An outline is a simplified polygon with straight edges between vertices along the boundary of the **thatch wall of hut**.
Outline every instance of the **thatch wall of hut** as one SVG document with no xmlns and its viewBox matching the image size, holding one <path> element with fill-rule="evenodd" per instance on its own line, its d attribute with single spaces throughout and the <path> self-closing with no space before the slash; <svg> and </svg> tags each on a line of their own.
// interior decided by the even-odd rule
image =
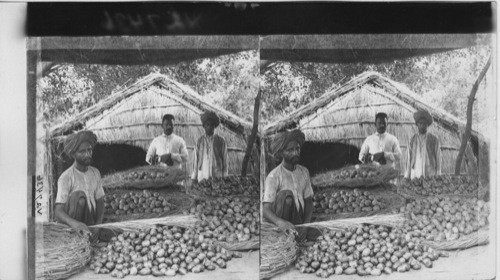
<svg viewBox="0 0 500 280">
<path fill-rule="evenodd" d="M 190 88 L 160 74 L 151 74 L 132 85 L 112 95 L 63 123 L 50 128 L 50 136 L 54 153 L 60 161 L 64 161 L 64 157 L 59 156 L 62 149 L 60 143 L 65 139 L 67 135 L 84 128 L 95 132 L 98 138 L 98 143 L 104 148 L 114 146 L 115 151 L 118 146 L 138 147 L 146 151 L 153 139 L 163 133 L 161 125 L 163 115 L 169 113 L 176 117 L 174 133 L 185 140 L 189 155 L 188 161 L 184 166 L 187 173 L 191 175 L 194 158 L 194 149 L 197 139 L 205 133 L 201 123 L 200 116 L 203 112 L 211 111 L 216 113 L 221 120 L 221 125 L 214 131 L 225 139 L 228 149 L 229 174 L 240 174 L 242 163 L 246 148 L 246 137 L 252 125 L 231 113 L 206 102 L 195 92 Z M 249 175 L 256 170 L 253 164 L 258 164 L 258 159 L 252 158 L 249 165 Z M 56 167 L 55 177 L 64 170 Z"/>
<path fill-rule="evenodd" d="M 140 147 L 146 151 L 154 138 L 163 133 L 161 122 L 162 116 L 167 113 L 174 115 L 176 119 L 174 133 L 184 139 L 189 153 L 189 159 L 186 167 L 188 172 L 191 173 L 194 159 L 194 149 L 197 139 L 205 133 L 200 118 L 201 110 L 188 102 L 172 94 L 169 90 L 154 85 L 140 91 L 131 97 L 117 104 L 109 111 L 87 121 L 87 129 L 94 131 L 98 137 L 100 143 L 120 143 Z M 228 150 L 229 174 L 240 174 L 241 164 L 246 146 L 246 141 L 244 135 L 236 133 L 222 124 L 214 131 L 226 140 Z"/>
<path fill-rule="evenodd" d="M 401 160 L 396 164 L 402 175 L 406 167 L 407 151 L 411 137 L 418 132 L 413 116 L 414 112 L 421 108 L 427 109 L 434 118 L 434 122 L 427 130 L 438 137 L 441 145 L 442 159 L 442 173 L 454 174 L 455 163 L 460 145 L 461 135 L 458 128 L 462 125 L 450 116 L 421 102 L 404 86 L 372 72 L 364 74 L 352 80 L 340 88 L 324 95 L 317 100 L 299 109 L 282 120 L 267 126 L 264 131 L 267 138 L 284 129 L 299 128 L 305 133 L 307 142 L 318 143 L 330 142 L 351 145 L 360 149 L 365 139 L 370 135 L 376 132 L 375 124 L 375 115 L 379 112 L 385 112 L 388 116 L 387 132 L 396 136 L 399 141 L 402 152 Z M 478 163 L 470 142 L 468 143 L 462 168 L 462 173 L 478 174 Z"/>
</svg>

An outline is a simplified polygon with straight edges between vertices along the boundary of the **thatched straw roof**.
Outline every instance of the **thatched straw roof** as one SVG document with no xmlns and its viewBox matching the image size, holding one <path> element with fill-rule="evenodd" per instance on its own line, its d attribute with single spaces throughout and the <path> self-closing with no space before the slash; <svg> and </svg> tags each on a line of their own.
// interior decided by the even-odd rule
<svg viewBox="0 0 500 280">
<path fill-rule="evenodd" d="M 110 96 L 67 121 L 51 128 L 50 133 L 51 140 L 56 141 L 62 140 L 69 134 L 83 128 L 94 131 L 97 135 L 99 144 L 126 144 L 139 147 L 147 150 L 152 140 L 157 136 L 163 133 L 161 126 L 161 117 L 168 112 L 176 117 L 176 126 L 173 132 L 185 139 L 189 153 L 189 158 L 187 166 L 188 173 L 190 171 L 194 148 L 196 141 L 204 132 L 200 118 L 201 113 L 209 111 L 215 112 L 221 120 L 221 125 L 216 129 L 216 133 L 224 137 L 228 146 L 230 173 L 239 173 L 246 146 L 246 136 L 252 127 L 250 123 L 223 109 L 208 103 L 188 86 L 179 83 L 162 74 L 150 74 L 129 87 L 114 93 Z"/>
<path fill-rule="evenodd" d="M 442 146 L 443 166 L 443 172 L 452 173 L 454 169 L 455 160 L 460 145 L 461 135 L 466 123 L 443 110 L 429 106 L 404 85 L 391 80 L 375 72 L 365 72 L 338 88 L 326 93 L 314 101 L 300 108 L 280 120 L 266 126 L 263 130 L 264 137 L 269 137 L 280 131 L 292 128 L 301 128 L 306 135 L 306 140 L 310 142 L 339 142 L 355 146 L 360 148 L 365 138 L 375 132 L 374 123 L 374 117 L 377 112 L 384 112 L 388 114 L 388 132 L 396 136 L 400 143 L 403 154 L 403 162 L 405 162 L 407 149 L 410 139 L 417 131 L 413 117 L 413 113 L 421 108 L 430 112 L 434 119 L 433 125 L 429 127 L 429 131 L 439 137 Z M 477 160 L 469 144 L 466 154 L 464 171 L 471 172 L 477 172 Z M 479 134 L 473 130 L 472 135 L 473 141 L 478 141 Z"/>
</svg>

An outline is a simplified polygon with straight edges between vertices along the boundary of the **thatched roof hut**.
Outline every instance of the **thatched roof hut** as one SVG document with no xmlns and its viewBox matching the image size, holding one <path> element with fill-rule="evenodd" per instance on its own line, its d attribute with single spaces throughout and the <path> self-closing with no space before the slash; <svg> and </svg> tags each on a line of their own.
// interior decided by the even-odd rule
<svg viewBox="0 0 500 280">
<path fill-rule="evenodd" d="M 356 164 L 360 148 L 365 138 L 375 132 L 374 121 L 376 112 L 385 112 L 388 116 L 388 126 L 387 131 L 397 137 L 400 143 L 403 154 L 399 166 L 400 173 L 404 172 L 407 149 L 410 139 L 418 131 L 413 118 L 413 113 L 419 109 L 429 110 L 434 119 L 434 123 L 429 128 L 429 132 L 439 137 L 441 143 L 442 157 L 442 173 L 454 173 L 455 161 L 460 146 L 461 136 L 465 123 L 442 110 L 433 107 L 418 98 L 412 91 L 402 84 L 391 80 L 375 72 L 365 72 L 338 88 L 324 94 L 319 98 L 275 122 L 267 125 L 263 130 L 263 136 L 268 139 L 278 132 L 293 128 L 299 128 L 306 134 L 306 143 L 302 150 L 301 157 L 301 163 L 305 165 L 314 173 L 327 169 L 335 169 L 347 164 Z M 478 173 L 478 133 L 473 131 L 471 140 L 467 148 L 462 169 L 462 173 Z M 272 164 L 267 163 L 268 169 L 273 168 Z"/>
<path fill-rule="evenodd" d="M 127 158 L 136 157 L 135 165 L 144 165 L 145 154 L 152 140 L 163 132 L 161 125 L 161 117 L 167 113 L 173 114 L 176 118 L 174 133 L 185 139 L 189 154 L 189 158 L 185 168 L 189 174 L 191 173 L 195 142 L 204 132 L 200 119 L 200 114 L 209 111 L 215 112 L 221 118 L 221 125 L 216 129 L 216 133 L 224 137 L 228 146 L 229 168 L 229 174 L 241 174 L 241 165 L 246 150 L 247 136 L 251 128 L 250 123 L 223 109 L 208 103 L 188 86 L 179 83 L 162 74 L 150 74 L 128 87 L 115 93 L 65 122 L 51 128 L 49 134 L 55 154 L 60 154 L 62 141 L 67 135 L 84 128 L 95 132 L 98 138 L 98 153 L 103 153 L 99 157 L 94 149 L 94 164 L 99 168 L 110 172 L 126 168 L 122 165 L 111 168 L 104 163 L 112 164 L 120 164 L 121 158 L 116 158 L 121 154 L 125 154 Z M 54 179 L 64 168 L 56 168 Z M 110 156 L 109 151 L 114 148 L 115 154 Z M 251 162 L 256 162 L 255 157 Z M 250 164 L 250 169 L 255 169 Z M 103 174 L 108 172 L 101 170 Z"/>
</svg>

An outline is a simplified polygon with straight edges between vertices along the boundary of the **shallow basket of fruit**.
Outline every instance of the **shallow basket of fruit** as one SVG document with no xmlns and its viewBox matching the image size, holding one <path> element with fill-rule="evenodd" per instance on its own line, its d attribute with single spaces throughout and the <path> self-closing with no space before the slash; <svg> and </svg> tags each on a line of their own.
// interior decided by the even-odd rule
<svg viewBox="0 0 500 280">
<path fill-rule="evenodd" d="M 260 227 L 259 220 L 260 216 L 259 207 L 260 205 L 257 199 L 235 197 L 215 198 L 198 201 L 196 206 L 191 208 L 189 212 L 198 216 L 200 220 L 196 226 L 199 232 L 204 234 L 207 238 L 213 239 L 215 243 L 229 250 L 235 250 L 237 251 L 259 249 L 259 237 Z"/>
<path fill-rule="evenodd" d="M 136 188 L 140 189 L 168 187 L 169 186 L 174 186 L 183 180 L 188 178 L 186 173 L 184 170 L 171 168 L 170 170 L 162 166 L 151 166 L 142 166 L 124 171 L 114 173 L 103 177 L 103 187 L 108 189 L 115 188 Z"/>
<path fill-rule="evenodd" d="M 227 177 L 206 179 L 196 183 L 192 187 L 189 192 L 191 196 L 199 199 L 203 199 L 207 197 L 226 197 L 231 196 L 252 197 L 257 198 L 259 197 L 260 189 L 256 179 L 250 176 L 245 177 L 232 175 Z"/>
<path fill-rule="evenodd" d="M 218 269 L 225 269 L 228 263 L 232 258 L 241 257 L 241 254 L 229 251 L 209 242 L 205 242 L 195 230 L 176 226 L 155 226 L 154 228 L 146 229 L 139 232 L 130 232 L 126 231 L 111 240 L 106 246 L 102 247 L 95 252 L 90 263 L 90 268 L 97 274 L 109 274 L 113 277 L 123 278 L 128 275 L 142 275 L 167 276 L 184 275 L 190 273 L 198 273 Z"/>
<path fill-rule="evenodd" d="M 377 164 L 364 164 L 360 165 L 348 166 L 341 169 L 329 171 L 315 175 L 311 180 L 313 186 L 318 187 L 346 187 L 351 188 L 376 186 L 390 181 L 398 176 L 398 171 L 391 167 Z"/>
<path fill-rule="evenodd" d="M 345 219 L 350 218 L 371 216 L 381 214 L 397 212 L 398 209 L 405 205 L 405 199 L 396 193 L 384 188 L 375 188 L 368 191 L 360 189 L 328 189 L 315 193 L 313 197 L 313 216 L 316 221 L 321 221 L 335 219 Z"/>
<path fill-rule="evenodd" d="M 369 225 L 365 224 L 356 228 L 344 231 L 328 231 L 318 238 L 314 244 L 301 252 L 295 264 L 296 268 L 302 273 L 314 273 L 319 277 L 326 278 L 332 275 L 357 275 L 362 276 L 369 275 L 378 276 L 382 274 L 390 274 L 394 272 L 402 273 L 412 270 L 419 270 L 423 267 L 431 268 L 436 258 L 449 256 L 446 252 L 439 252 L 428 246 L 421 244 L 420 239 L 409 234 L 404 234 L 400 229 L 383 226 Z"/>
<path fill-rule="evenodd" d="M 439 175 L 427 178 L 416 178 L 408 181 L 402 180 L 398 188 L 398 193 L 407 198 L 412 199 L 419 199 L 431 196 L 445 196 L 452 195 L 470 197 L 483 198 L 488 190 L 481 184 L 477 176 L 467 175 Z"/>
<path fill-rule="evenodd" d="M 190 209 L 195 203 L 194 199 L 182 192 L 177 191 L 165 190 L 152 191 L 148 190 L 138 190 L 117 189 L 107 192 L 104 198 L 105 207 L 104 222 L 113 222 L 163 217 L 180 213 L 187 209 Z"/>
<path fill-rule="evenodd" d="M 278 228 L 271 224 L 267 223 L 261 223 L 261 239 L 260 262 L 260 279 L 267 279 L 281 273 L 294 262 L 297 256 L 298 248 L 295 238 L 295 234 Z"/>
<path fill-rule="evenodd" d="M 81 269 L 85 267 L 91 258 L 91 244 L 88 238 L 80 236 L 71 228 L 63 224 L 48 222 L 50 223 L 36 224 L 37 232 L 40 232 L 36 240 L 36 278 L 50 280 L 67 278 L 72 275 L 78 273 Z"/>
<path fill-rule="evenodd" d="M 456 196 L 446 197 L 431 197 L 423 199 L 418 199 L 401 208 L 400 212 L 404 213 L 406 217 L 406 221 L 402 229 L 405 232 L 417 235 L 426 240 L 428 245 L 444 250 L 463 249 L 488 243 L 487 227 L 489 223 L 488 218 L 490 211 L 489 204 L 481 199 Z"/>
</svg>

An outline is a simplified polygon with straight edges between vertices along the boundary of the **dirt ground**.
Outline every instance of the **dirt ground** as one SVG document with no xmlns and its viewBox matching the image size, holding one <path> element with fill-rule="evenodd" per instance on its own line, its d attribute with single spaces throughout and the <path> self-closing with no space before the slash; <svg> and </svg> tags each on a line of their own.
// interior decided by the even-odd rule
<svg viewBox="0 0 500 280">
<path fill-rule="evenodd" d="M 367 279 L 388 280 L 398 280 L 402 279 L 407 280 L 473 280 L 491 279 L 495 278 L 495 270 L 496 262 L 495 245 L 490 243 L 489 245 L 471 248 L 461 251 L 449 251 L 451 257 L 445 258 L 441 258 L 433 263 L 433 267 L 429 269 L 423 268 L 417 271 L 413 270 L 405 273 L 393 273 L 389 275 L 383 274 L 380 276 L 366 276 L 362 277 L 363 280 Z M 273 280 L 304 279 L 316 280 L 321 279 L 313 274 L 303 274 L 293 267 L 290 267 L 283 273 L 272 278 Z M 362 279 L 358 276 L 354 277 L 349 275 L 337 275 L 329 277 L 338 280 L 344 280 L 356 278 Z"/>
<path fill-rule="evenodd" d="M 218 268 L 213 271 L 207 271 L 198 274 L 192 273 L 182 276 L 168 277 L 168 279 L 177 280 L 204 280 L 208 279 L 215 280 L 245 280 L 249 279 L 256 280 L 259 278 L 259 251 L 252 251 L 248 252 L 242 252 L 242 258 L 233 259 L 227 263 L 227 268 L 223 270 Z M 92 280 L 117 279 L 110 276 L 110 274 L 95 274 L 91 269 L 86 269 L 86 270 L 67 279 L 70 280 Z M 157 277 L 150 275 L 148 276 L 128 276 L 123 279 L 129 280 L 146 280 L 159 279 Z"/>
</svg>

